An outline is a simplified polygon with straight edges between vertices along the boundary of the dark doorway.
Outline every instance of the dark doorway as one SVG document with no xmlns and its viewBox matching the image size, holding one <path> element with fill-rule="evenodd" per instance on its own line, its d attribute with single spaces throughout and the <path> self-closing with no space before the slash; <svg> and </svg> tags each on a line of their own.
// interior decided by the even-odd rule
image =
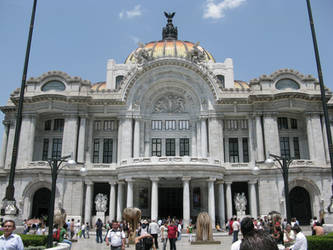
<svg viewBox="0 0 333 250">
<path fill-rule="evenodd" d="M 183 188 L 159 188 L 158 191 L 158 217 L 161 218 L 167 218 L 169 215 L 172 219 L 174 217 L 178 218 L 178 219 L 183 217 Z"/>
<path fill-rule="evenodd" d="M 49 206 L 51 195 L 51 191 L 47 188 L 41 188 L 36 191 L 33 197 L 33 204 L 31 214 L 31 218 L 41 218 L 45 216 L 47 217 L 49 212 Z"/>
<path fill-rule="evenodd" d="M 311 209 L 310 196 L 307 190 L 301 187 L 295 187 L 290 191 L 289 195 L 290 205 L 291 217 L 296 217 L 296 218 L 302 226 L 303 225 L 309 225 L 312 215 Z"/>
<path fill-rule="evenodd" d="M 107 209 L 105 213 L 107 215 L 109 215 L 109 207 L 110 189 L 110 184 L 108 183 L 94 183 L 93 198 L 92 202 L 93 206 L 92 205 L 93 209 L 92 214 L 96 215 L 96 209 L 95 202 L 95 198 L 98 193 L 101 193 L 105 195 L 108 199 L 107 205 Z"/>
<path fill-rule="evenodd" d="M 234 198 L 237 193 L 244 193 L 247 200 L 246 213 L 247 214 L 249 214 L 249 206 L 248 189 L 248 183 L 246 182 L 233 182 L 231 186 L 232 194 L 232 209 L 233 215 L 236 215 L 237 213 L 236 208 L 235 210 Z M 230 219 L 229 217 L 228 219 Z"/>
</svg>

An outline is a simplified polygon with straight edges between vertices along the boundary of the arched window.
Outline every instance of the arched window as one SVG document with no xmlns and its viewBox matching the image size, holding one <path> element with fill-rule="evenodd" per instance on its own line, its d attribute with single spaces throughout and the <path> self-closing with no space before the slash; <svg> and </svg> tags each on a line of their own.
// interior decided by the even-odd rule
<svg viewBox="0 0 333 250">
<path fill-rule="evenodd" d="M 226 87 L 225 86 L 225 79 L 224 75 L 217 75 L 218 81 L 219 79 L 221 86 L 222 84 L 222 88 Z"/>
<path fill-rule="evenodd" d="M 282 90 L 289 89 L 294 89 L 296 90 L 300 88 L 299 84 L 293 80 L 288 78 L 283 79 L 279 80 L 276 84 L 276 89 Z"/>
<path fill-rule="evenodd" d="M 116 77 L 116 89 L 119 89 L 120 85 L 120 84 L 122 81 L 124 77 L 123 75 L 119 75 L 117 76 Z"/>
<path fill-rule="evenodd" d="M 59 91 L 63 91 L 65 90 L 65 86 L 62 82 L 55 80 L 54 80 L 47 82 L 42 88 L 42 90 L 43 92 L 52 90 Z"/>
</svg>

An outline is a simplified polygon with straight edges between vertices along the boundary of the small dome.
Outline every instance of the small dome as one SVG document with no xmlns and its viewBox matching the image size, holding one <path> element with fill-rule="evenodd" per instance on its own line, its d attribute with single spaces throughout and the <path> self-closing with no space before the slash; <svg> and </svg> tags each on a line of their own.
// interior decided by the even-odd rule
<svg viewBox="0 0 333 250">
<path fill-rule="evenodd" d="M 249 89 L 249 86 L 247 82 L 239 80 L 235 80 L 234 83 L 234 88 L 239 89 Z"/>
<path fill-rule="evenodd" d="M 137 63 L 135 55 L 140 49 L 146 49 L 150 54 L 152 60 L 165 57 L 187 58 L 187 52 L 191 51 L 195 45 L 191 42 L 178 40 L 162 40 L 160 41 L 156 41 L 150 42 L 144 45 L 144 47 L 140 47 L 135 50 L 129 55 L 125 61 L 125 64 L 132 63 Z M 211 54 L 206 50 L 200 46 L 197 46 L 200 51 L 203 52 L 205 58 L 204 59 L 205 62 L 215 62 L 215 60 Z"/>
<path fill-rule="evenodd" d="M 91 87 L 91 90 L 98 91 L 105 89 L 106 89 L 106 82 L 96 82 L 98 83 L 94 83 Z"/>
</svg>

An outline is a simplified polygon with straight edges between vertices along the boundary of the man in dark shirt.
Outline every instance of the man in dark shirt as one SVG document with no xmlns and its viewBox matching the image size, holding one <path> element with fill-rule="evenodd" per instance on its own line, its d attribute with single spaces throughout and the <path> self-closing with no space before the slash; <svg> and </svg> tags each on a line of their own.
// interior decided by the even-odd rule
<svg viewBox="0 0 333 250">
<path fill-rule="evenodd" d="M 99 243 L 103 243 L 102 234 L 103 223 L 99 217 L 96 223 L 96 242 Z"/>
</svg>

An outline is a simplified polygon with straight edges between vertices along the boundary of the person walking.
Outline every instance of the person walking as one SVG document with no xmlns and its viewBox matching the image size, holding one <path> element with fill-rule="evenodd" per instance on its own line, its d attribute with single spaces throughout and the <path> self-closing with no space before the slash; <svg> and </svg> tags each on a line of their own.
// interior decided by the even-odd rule
<svg viewBox="0 0 333 250">
<path fill-rule="evenodd" d="M 238 234 L 240 229 L 240 225 L 239 220 L 236 219 L 238 218 L 235 218 L 232 224 L 233 234 L 233 241 L 232 241 L 233 243 L 237 241 L 238 241 Z"/>
<path fill-rule="evenodd" d="M 103 243 L 102 232 L 103 227 L 103 223 L 99 217 L 96 223 L 96 242 L 99 243 Z"/>
<path fill-rule="evenodd" d="M 13 232 L 16 228 L 15 222 L 12 220 L 5 220 L 3 224 L 4 234 L 0 236 L 0 249 L 7 249 L 24 250 L 24 246 L 21 237 L 18 235 L 13 233 Z"/>
<path fill-rule="evenodd" d="M 111 245 L 111 250 L 124 250 L 125 248 L 125 234 L 122 230 L 120 226 L 117 222 L 113 222 L 112 225 L 112 229 L 110 230 L 109 231 L 106 238 L 106 244 L 107 246 Z"/>
<path fill-rule="evenodd" d="M 163 250 L 167 250 L 166 249 L 168 238 L 168 221 L 165 221 L 163 225 L 160 227 L 161 235 L 161 241 L 163 244 Z"/>
<path fill-rule="evenodd" d="M 178 228 L 175 224 L 175 222 L 173 219 L 168 227 L 168 237 L 170 244 L 170 250 L 176 250 L 176 242 L 178 235 Z"/>
<path fill-rule="evenodd" d="M 149 230 L 151 235 L 154 239 L 154 243 L 156 248 L 158 249 L 159 248 L 158 245 L 158 234 L 160 233 L 160 229 L 156 221 L 157 220 L 152 220 L 152 221 L 149 225 Z"/>
<path fill-rule="evenodd" d="M 89 234 L 90 226 L 88 222 L 86 222 L 86 233 L 88 240 L 89 238 Z"/>
</svg>

